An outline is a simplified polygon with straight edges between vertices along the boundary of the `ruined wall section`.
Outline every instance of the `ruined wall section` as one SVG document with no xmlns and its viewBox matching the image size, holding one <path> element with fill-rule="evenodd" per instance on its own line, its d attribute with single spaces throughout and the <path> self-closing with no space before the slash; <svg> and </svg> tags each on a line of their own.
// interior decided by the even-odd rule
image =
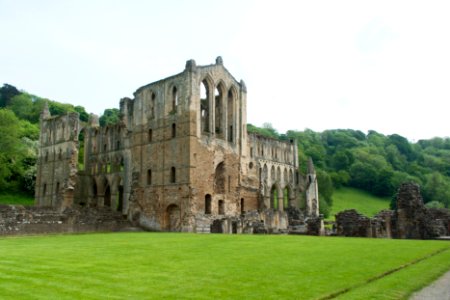
<svg viewBox="0 0 450 300">
<path fill-rule="evenodd" d="M 127 136 L 127 130 L 123 121 L 117 124 L 100 127 L 98 123 L 90 121 L 90 124 L 83 130 L 84 138 L 84 169 L 79 171 L 79 180 L 84 188 L 77 191 L 77 203 L 83 206 L 86 205 L 92 207 L 109 207 L 115 211 L 119 211 L 126 215 L 128 204 L 128 200 L 130 191 L 129 187 L 131 182 L 129 169 L 130 159 L 129 153 L 127 150 L 129 142 Z"/>
<path fill-rule="evenodd" d="M 73 202 L 74 190 L 76 188 L 78 160 L 78 135 L 80 126 L 78 113 L 71 113 L 61 116 L 50 117 L 47 106 L 41 118 L 40 145 L 37 166 L 37 176 L 35 192 L 35 200 L 37 206 L 49 206 L 60 209 L 71 206 Z"/>
<path fill-rule="evenodd" d="M 142 87 L 136 91 L 129 119 L 131 136 L 130 137 L 130 154 L 132 158 L 131 167 L 133 180 L 132 189 L 134 194 L 132 198 L 133 202 L 130 213 L 133 218 L 138 218 L 141 224 L 151 230 L 187 231 L 187 217 L 190 213 L 189 188 L 189 176 L 190 172 L 189 157 L 190 150 L 189 146 L 190 126 L 189 102 L 190 94 L 190 79 L 186 72 L 179 74 Z"/>
<path fill-rule="evenodd" d="M 248 139 L 249 155 L 247 182 L 251 184 L 257 184 L 260 194 L 259 209 L 266 209 L 271 208 L 283 211 L 288 207 L 298 207 L 298 154 L 297 145 L 292 141 L 280 141 L 255 134 L 250 134 Z"/>
</svg>

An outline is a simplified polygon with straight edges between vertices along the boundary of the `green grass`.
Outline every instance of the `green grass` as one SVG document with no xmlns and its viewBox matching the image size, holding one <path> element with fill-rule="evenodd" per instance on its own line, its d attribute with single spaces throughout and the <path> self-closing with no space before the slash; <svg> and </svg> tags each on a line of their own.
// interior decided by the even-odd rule
<svg viewBox="0 0 450 300">
<path fill-rule="evenodd" d="M 0 204 L 7 204 L 24 205 L 28 206 L 30 205 L 34 205 L 34 197 L 31 196 L 26 194 L 20 193 L 0 193 Z"/>
<path fill-rule="evenodd" d="M 354 208 L 359 212 L 367 216 L 372 217 L 380 211 L 384 209 L 389 209 L 390 199 L 377 197 L 368 193 L 364 191 L 352 188 L 344 187 L 336 190 L 333 194 L 333 204 L 329 218 L 329 219 L 334 220 L 335 214 L 341 211 Z"/>
<path fill-rule="evenodd" d="M 216 235 L 153 233 L 115 233 L 106 234 L 62 235 L 0 238 L 0 285 L 1 297 L 7 299 L 215 299 L 318 299 L 350 289 L 348 293 L 341 295 L 344 299 L 369 299 L 373 297 L 384 298 L 380 292 L 385 288 L 395 287 L 397 293 L 388 295 L 383 299 L 400 299 L 425 285 L 450 268 L 450 245 L 446 242 L 402 240 L 296 236 L 246 235 Z M 410 266 L 367 284 L 367 282 L 385 273 L 406 265 Z M 438 252 L 440 253 L 415 264 L 409 264 Z M 371 287 L 366 292 L 365 286 Z"/>
</svg>

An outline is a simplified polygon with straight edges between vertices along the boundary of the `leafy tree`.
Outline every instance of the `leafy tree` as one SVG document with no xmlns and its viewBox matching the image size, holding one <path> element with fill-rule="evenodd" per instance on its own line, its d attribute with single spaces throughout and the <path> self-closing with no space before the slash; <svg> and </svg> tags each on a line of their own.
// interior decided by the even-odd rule
<svg viewBox="0 0 450 300">
<path fill-rule="evenodd" d="M 20 93 L 18 89 L 17 91 L 17 88 L 13 86 L 8 84 L 4 84 L 3 87 L 0 88 L 0 108 L 3 108 L 8 106 L 13 97 L 19 95 Z"/>
<path fill-rule="evenodd" d="M 119 122 L 120 120 L 120 110 L 115 108 L 111 109 L 105 109 L 103 115 L 99 118 L 99 122 L 101 126 L 104 126 L 110 124 L 115 124 Z"/>
<path fill-rule="evenodd" d="M 322 199 L 331 207 L 333 203 L 332 197 L 334 190 L 333 184 L 331 178 L 328 174 L 328 173 L 319 169 L 316 172 L 319 190 L 319 199 Z"/>
<path fill-rule="evenodd" d="M 280 138 L 279 137 L 277 131 L 274 129 L 270 123 L 265 123 L 262 128 L 255 126 L 251 124 L 247 124 L 247 129 L 249 133 L 253 133 L 266 137 L 276 139 Z"/>
<path fill-rule="evenodd" d="M 79 119 L 84 122 L 88 122 L 89 116 L 89 114 L 88 114 L 83 106 L 76 106 L 75 105 L 74 110 L 79 113 Z"/>
<path fill-rule="evenodd" d="M 22 160 L 25 155 L 25 149 L 20 140 L 20 122 L 13 112 L 7 109 L 0 109 L 0 190 L 6 190 L 17 187 L 17 183 L 23 171 Z"/>
</svg>

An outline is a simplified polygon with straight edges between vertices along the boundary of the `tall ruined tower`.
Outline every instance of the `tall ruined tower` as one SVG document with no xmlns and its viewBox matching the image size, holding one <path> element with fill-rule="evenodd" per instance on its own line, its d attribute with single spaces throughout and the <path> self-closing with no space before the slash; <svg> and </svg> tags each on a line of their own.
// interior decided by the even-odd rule
<svg viewBox="0 0 450 300">
<path fill-rule="evenodd" d="M 40 118 L 40 136 L 39 140 L 40 144 L 38 157 L 35 196 L 36 205 L 41 206 L 52 206 L 62 210 L 73 205 L 74 191 L 76 185 L 78 154 L 78 141 L 79 121 L 77 113 L 71 113 L 61 116 L 52 117 L 46 102 Z"/>
</svg>

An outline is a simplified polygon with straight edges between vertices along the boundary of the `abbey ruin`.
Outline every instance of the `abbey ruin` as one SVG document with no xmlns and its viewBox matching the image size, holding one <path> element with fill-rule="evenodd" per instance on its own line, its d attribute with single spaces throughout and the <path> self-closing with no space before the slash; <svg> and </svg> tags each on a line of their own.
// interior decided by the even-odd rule
<svg viewBox="0 0 450 300">
<path fill-rule="evenodd" d="M 308 167 L 309 172 L 304 179 L 299 173 L 297 141 L 279 141 L 247 132 L 247 91 L 244 81 L 237 81 L 224 66 L 220 56 L 213 65 L 197 66 L 194 60 L 188 60 L 183 72 L 136 89 L 133 99 L 123 98 L 120 102 L 120 123 L 100 127 L 98 117 L 92 114 L 87 124 L 81 124 L 77 112 L 61 116 L 51 116 L 47 108 L 41 115 L 40 147 L 35 195 L 37 206 L 54 208 L 60 211 L 72 207 L 96 208 L 107 207 L 111 210 L 120 212 L 126 219 L 148 230 L 165 231 L 240 233 L 261 230 L 268 232 L 287 232 L 290 220 L 296 219 L 298 224 L 309 217 L 319 219 L 317 182 L 312 161 Z"/>
</svg>

